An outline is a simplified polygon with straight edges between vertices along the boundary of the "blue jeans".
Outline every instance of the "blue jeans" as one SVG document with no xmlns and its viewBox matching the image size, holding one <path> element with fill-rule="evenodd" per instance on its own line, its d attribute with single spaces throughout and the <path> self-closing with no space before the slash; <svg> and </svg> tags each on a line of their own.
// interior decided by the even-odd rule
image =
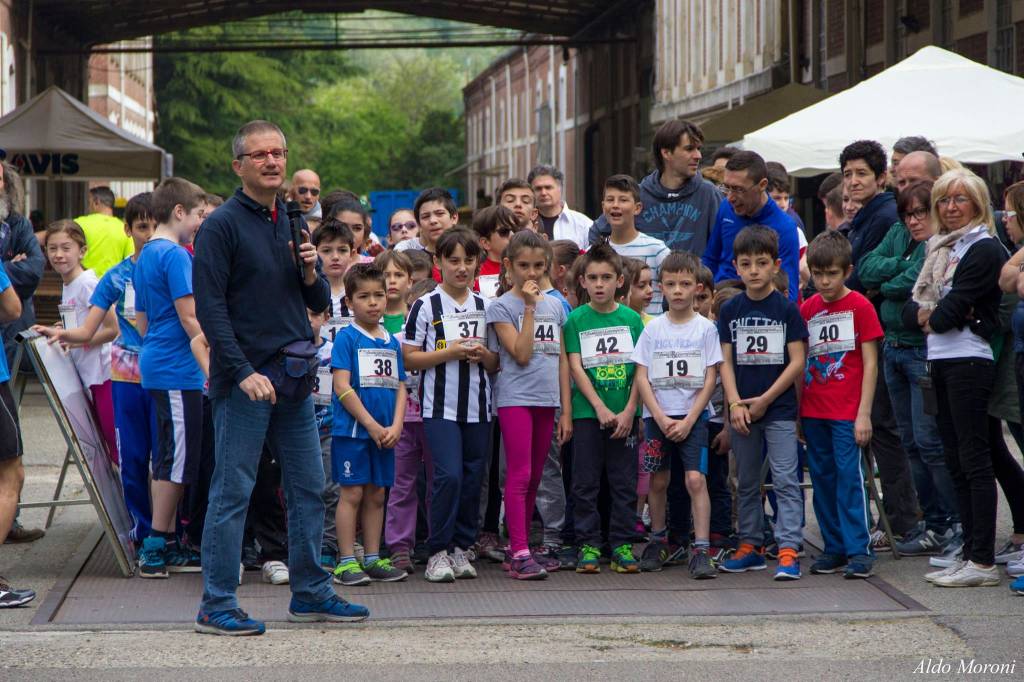
<svg viewBox="0 0 1024 682">
<path fill-rule="evenodd" d="M 212 399 L 215 438 L 216 458 L 202 543 L 202 558 L 204 585 L 201 613 L 238 608 L 236 593 L 245 519 L 264 442 L 274 451 L 281 468 L 288 520 L 290 586 L 294 596 L 303 602 L 319 603 L 334 595 L 331 576 L 318 565 L 325 508 L 321 496 L 325 479 L 312 397 L 298 403 L 279 401 L 273 405 L 266 401 L 253 401 L 236 385 L 228 396 Z"/>
<path fill-rule="evenodd" d="M 884 370 L 893 409 L 903 447 L 908 456 L 914 483 L 927 529 L 943 534 L 952 524 L 960 521 L 956 503 L 956 491 L 946 463 L 943 446 L 935 417 L 924 413 L 922 391 L 918 383 L 919 378 L 927 375 L 926 348 L 905 348 L 886 343 L 884 351 Z"/>
<path fill-rule="evenodd" d="M 438 418 L 425 418 L 423 422 L 424 432 L 433 460 L 434 471 L 430 501 L 428 549 L 431 555 L 454 548 L 468 549 L 476 542 L 479 524 L 480 497 L 486 460 L 490 455 L 491 422 L 466 423 Z"/>
<path fill-rule="evenodd" d="M 807 461 L 814 488 L 813 506 L 824 542 L 824 553 L 833 556 L 857 557 L 872 556 L 864 480 L 861 464 L 861 451 L 854 438 L 854 421 L 830 420 L 804 417 L 801 422 L 807 445 Z"/>
</svg>

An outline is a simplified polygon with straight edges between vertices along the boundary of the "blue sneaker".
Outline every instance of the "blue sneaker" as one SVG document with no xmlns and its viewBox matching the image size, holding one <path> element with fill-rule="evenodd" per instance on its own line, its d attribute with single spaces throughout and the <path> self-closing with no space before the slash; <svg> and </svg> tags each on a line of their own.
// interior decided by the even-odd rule
<svg viewBox="0 0 1024 682">
<path fill-rule="evenodd" d="M 139 560 L 139 578 L 168 578 L 168 572 L 165 557 L 167 549 L 165 539 L 160 537 L 146 537 L 143 542 Z"/>
<path fill-rule="evenodd" d="M 1024 596 L 1024 576 L 1020 576 L 1015 579 L 1010 585 L 1010 590 L 1016 594 Z"/>
<path fill-rule="evenodd" d="M 851 558 L 844 572 L 844 579 L 864 579 L 869 578 L 872 574 L 873 565 L 874 561 L 868 556 L 856 556 Z"/>
<path fill-rule="evenodd" d="M 778 566 L 774 578 L 777 581 L 799 580 L 801 577 L 801 571 L 796 549 L 788 548 L 780 548 L 779 553 Z"/>
<path fill-rule="evenodd" d="M 262 635 L 266 629 L 263 622 L 251 618 L 241 608 L 232 609 L 212 612 L 207 614 L 201 613 L 197 616 L 194 628 L 197 633 L 227 636 L 243 636 Z"/>
<path fill-rule="evenodd" d="M 761 550 L 748 543 L 742 543 L 740 547 L 732 557 L 719 565 L 719 570 L 730 573 L 739 573 L 749 571 L 757 571 L 766 569 L 766 562 Z"/>
<path fill-rule="evenodd" d="M 366 607 L 348 602 L 335 595 L 318 604 L 313 604 L 301 601 L 293 596 L 289 607 L 288 620 L 292 622 L 356 622 L 364 620 L 369 617 L 369 611 Z"/>
<path fill-rule="evenodd" d="M 847 560 L 845 556 L 838 555 L 822 554 L 815 560 L 810 569 L 811 574 L 832 574 L 837 572 L 847 564 Z"/>
<path fill-rule="evenodd" d="M 189 572 L 193 573 L 202 571 L 201 560 L 201 554 L 194 549 L 186 546 L 176 545 L 168 546 L 164 555 L 166 566 L 168 572 L 186 573 Z"/>
</svg>

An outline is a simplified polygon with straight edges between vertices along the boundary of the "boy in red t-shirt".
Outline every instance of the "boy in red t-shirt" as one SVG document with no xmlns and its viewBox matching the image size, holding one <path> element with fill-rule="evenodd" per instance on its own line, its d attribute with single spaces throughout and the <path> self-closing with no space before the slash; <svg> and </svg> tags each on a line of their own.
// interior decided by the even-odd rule
<svg viewBox="0 0 1024 682">
<path fill-rule="evenodd" d="M 481 248 L 486 255 L 480 266 L 478 279 L 473 288 L 487 299 L 494 299 L 497 294 L 501 269 L 502 255 L 510 240 L 512 233 L 521 229 L 520 222 L 516 215 L 508 208 L 500 205 L 484 208 L 476 213 L 471 227 L 478 236 Z"/>
<path fill-rule="evenodd" d="M 807 446 L 807 460 L 814 488 L 813 505 L 824 542 L 824 552 L 811 567 L 811 573 L 835 573 L 845 565 L 844 578 L 866 578 L 871 575 L 874 557 L 870 544 L 869 520 L 865 500 L 860 448 L 868 445 L 872 436 L 871 409 L 878 369 L 878 340 L 884 336 L 875 309 L 864 296 L 846 287 L 845 283 L 852 271 L 850 242 L 838 232 L 826 232 L 815 238 L 807 249 L 807 262 L 818 293 L 802 304 L 801 313 L 808 326 L 808 353 L 800 411 L 801 423 Z"/>
</svg>

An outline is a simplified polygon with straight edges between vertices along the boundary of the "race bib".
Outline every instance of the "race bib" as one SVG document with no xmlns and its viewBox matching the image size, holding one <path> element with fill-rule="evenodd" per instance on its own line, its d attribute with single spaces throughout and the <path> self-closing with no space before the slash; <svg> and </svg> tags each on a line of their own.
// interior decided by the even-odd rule
<svg viewBox="0 0 1024 682">
<path fill-rule="evenodd" d="M 856 346 L 853 311 L 845 311 L 837 313 L 815 317 L 808 321 L 809 341 L 809 355 L 813 357 L 823 354 L 841 353 L 854 350 Z"/>
<path fill-rule="evenodd" d="M 738 326 L 736 330 L 736 352 L 738 365 L 778 365 L 784 363 L 785 336 L 785 329 L 782 324 L 759 326 Z"/>
<path fill-rule="evenodd" d="M 705 367 L 702 349 L 692 350 L 660 350 L 652 352 L 652 360 L 648 372 L 652 387 L 659 389 L 699 389 L 703 387 L 705 378 Z"/>
<path fill-rule="evenodd" d="M 624 364 L 632 362 L 632 354 L 634 347 L 632 335 L 628 326 L 618 326 L 584 331 L 580 333 L 580 344 L 582 365 L 586 368 Z"/>
<path fill-rule="evenodd" d="M 123 312 L 123 316 L 125 319 L 134 321 L 136 318 L 135 302 L 136 298 L 134 287 L 131 281 L 127 281 L 125 285 Z"/>
<path fill-rule="evenodd" d="M 61 304 L 57 307 L 62 324 L 65 329 L 73 329 L 79 326 L 78 314 L 75 306 L 68 304 Z"/>
<path fill-rule="evenodd" d="M 534 330 L 533 353 L 559 354 L 561 346 L 560 327 L 558 319 L 550 315 L 534 315 Z M 519 315 L 519 328 L 521 331 L 523 324 L 523 316 Z"/>
<path fill-rule="evenodd" d="M 321 328 L 321 338 L 325 339 L 333 344 L 338 333 L 343 329 L 349 326 L 353 323 L 353 317 L 331 317 Z"/>
<path fill-rule="evenodd" d="M 360 348 L 358 352 L 358 370 L 360 387 L 376 387 L 394 389 L 398 389 L 399 385 L 398 372 L 398 361 L 396 352 L 391 349 L 382 349 Z"/>
<path fill-rule="evenodd" d="M 478 279 L 479 293 L 486 298 L 496 298 L 500 282 L 500 275 L 481 275 Z"/>
<path fill-rule="evenodd" d="M 479 342 L 484 342 L 486 329 L 485 311 L 472 310 L 467 312 L 447 314 L 442 316 L 442 321 L 444 336 L 447 342 L 458 340 L 467 340 Z"/>
<path fill-rule="evenodd" d="M 333 374 L 330 366 L 327 366 L 318 368 L 314 385 L 313 397 L 315 405 L 330 405 L 333 391 Z"/>
</svg>

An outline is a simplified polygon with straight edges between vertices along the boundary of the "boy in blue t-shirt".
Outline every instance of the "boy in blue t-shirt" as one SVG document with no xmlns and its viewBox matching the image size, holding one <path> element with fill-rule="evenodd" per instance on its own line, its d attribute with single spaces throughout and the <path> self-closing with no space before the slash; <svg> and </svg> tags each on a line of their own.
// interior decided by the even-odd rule
<svg viewBox="0 0 1024 682">
<path fill-rule="evenodd" d="M 383 271 L 371 264 L 357 264 L 348 269 L 344 279 L 346 303 L 353 314 L 353 324 L 340 330 L 334 340 L 331 363 L 333 371 L 333 437 L 331 453 L 331 477 L 340 487 L 340 500 L 337 506 L 336 523 L 340 558 L 334 571 L 335 581 L 346 586 L 362 585 L 374 581 L 390 582 L 404 580 L 408 573 L 392 566 L 389 559 L 379 557 L 386 491 L 394 482 L 394 448 L 401 435 L 406 405 L 405 375 L 400 344 L 380 323 L 388 301 Z M 365 552 L 362 566 L 357 562 L 354 553 L 357 513 L 362 523 Z"/>
<path fill-rule="evenodd" d="M 736 461 L 738 480 L 737 503 L 740 546 L 732 558 L 721 564 L 720 570 L 731 573 L 766 569 L 763 542 L 763 503 L 760 490 L 762 461 L 766 447 L 778 504 L 775 538 L 780 550 L 775 580 L 797 580 L 801 575 L 797 557 L 802 538 L 802 498 L 798 479 L 796 382 L 803 373 L 807 329 L 798 307 L 773 288 L 773 277 L 780 267 L 777 232 L 762 226 L 746 226 L 733 242 L 734 264 L 747 290 L 729 301 L 720 309 L 719 332 L 722 343 L 722 383 L 728 408 L 732 450 Z"/>
<path fill-rule="evenodd" d="M 135 268 L 136 326 L 143 338 L 139 362 L 142 385 L 151 395 L 156 406 L 157 442 L 152 458 L 152 532 L 143 542 L 139 567 L 141 578 L 167 578 L 167 557 L 178 554 L 175 530 L 177 509 L 186 485 L 195 482 L 199 464 L 203 419 L 202 394 L 205 378 L 191 351 L 190 341 L 202 332 L 196 319 L 192 283 L 192 256 L 179 242 L 197 230 L 205 207 L 205 191 L 182 178 L 168 178 L 154 190 L 152 198 L 153 217 L 157 223 L 153 236 L 143 248 Z"/>
</svg>

